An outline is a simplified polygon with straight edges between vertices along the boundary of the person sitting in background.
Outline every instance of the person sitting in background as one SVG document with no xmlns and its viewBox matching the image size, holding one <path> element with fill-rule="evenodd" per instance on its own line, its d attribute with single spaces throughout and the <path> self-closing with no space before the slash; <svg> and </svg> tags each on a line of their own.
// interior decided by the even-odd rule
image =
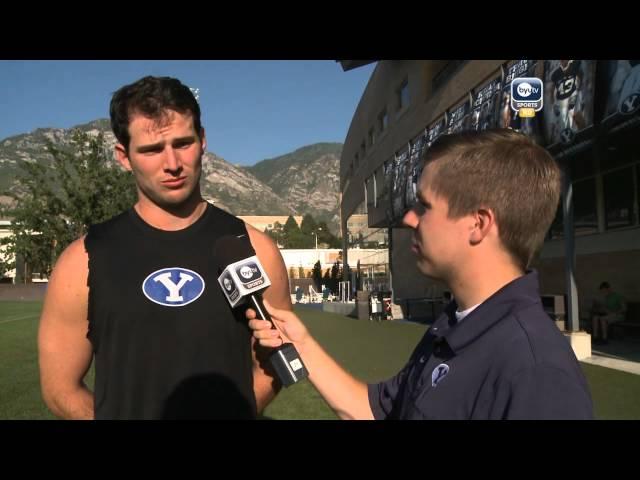
<svg viewBox="0 0 640 480">
<path fill-rule="evenodd" d="M 592 335 L 594 344 L 608 344 L 608 333 L 609 325 L 624 320 L 626 312 L 626 304 L 624 298 L 619 294 L 611 289 L 610 284 L 606 281 L 601 283 L 599 287 L 601 299 L 595 301 L 592 310 Z"/>
</svg>

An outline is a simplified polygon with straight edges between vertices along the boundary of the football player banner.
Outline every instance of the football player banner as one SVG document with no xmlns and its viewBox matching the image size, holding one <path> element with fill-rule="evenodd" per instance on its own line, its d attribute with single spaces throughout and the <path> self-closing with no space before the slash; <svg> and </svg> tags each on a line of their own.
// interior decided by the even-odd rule
<svg viewBox="0 0 640 480">
<path fill-rule="evenodd" d="M 536 70 L 537 62 L 534 60 L 518 60 L 513 62 L 505 68 L 503 68 L 503 75 L 502 90 L 498 118 L 498 127 L 503 128 L 509 128 L 527 135 L 532 138 L 538 143 L 542 144 L 543 138 L 541 132 L 539 115 L 524 118 L 518 115 L 512 108 L 511 95 L 511 84 L 514 79 L 522 77 L 536 77 Z"/>
<path fill-rule="evenodd" d="M 485 85 L 477 90 L 473 96 L 473 108 L 471 118 L 471 130 L 481 131 L 497 127 L 497 114 L 501 89 L 501 75 L 490 81 Z"/>
<path fill-rule="evenodd" d="M 407 146 L 400 153 L 396 154 L 394 161 L 393 184 L 391 192 L 392 208 L 392 220 L 396 223 L 401 220 L 405 210 L 405 187 L 407 179 L 407 169 L 409 157 L 409 151 Z"/>
<path fill-rule="evenodd" d="M 448 119 L 447 130 L 447 134 L 455 133 L 467 130 L 470 128 L 470 99 L 468 98 L 459 105 L 449 110 L 447 117 Z"/>
<path fill-rule="evenodd" d="M 447 122 L 446 113 L 445 116 L 439 120 L 433 123 L 429 128 L 427 136 L 427 140 L 426 147 L 428 148 L 438 137 L 444 133 Z"/>
<path fill-rule="evenodd" d="M 544 67 L 544 75 L 545 93 L 544 102 L 545 106 L 543 110 L 546 140 L 549 146 L 560 144 L 569 144 L 573 142 L 577 134 L 593 125 L 593 99 L 595 79 L 595 60 L 545 60 Z"/>
<path fill-rule="evenodd" d="M 603 63 L 604 70 L 606 77 L 606 104 L 603 122 L 623 120 L 629 117 L 640 113 L 640 60 L 610 60 Z"/>
<path fill-rule="evenodd" d="M 419 178 L 422 168 L 422 156 L 423 150 L 426 145 L 428 130 L 423 131 L 418 136 L 411 141 L 410 153 L 408 169 L 407 168 L 408 174 L 405 193 L 405 208 L 411 208 L 417 200 L 416 194 Z"/>
</svg>

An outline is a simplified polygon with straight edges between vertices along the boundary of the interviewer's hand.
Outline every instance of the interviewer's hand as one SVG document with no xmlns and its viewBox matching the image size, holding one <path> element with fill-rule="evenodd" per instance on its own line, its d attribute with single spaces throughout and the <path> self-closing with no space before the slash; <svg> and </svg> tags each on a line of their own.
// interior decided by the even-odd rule
<svg viewBox="0 0 640 480">
<path fill-rule="evenodd" d="M 270 321 L 262 320 L 256 317 L 256 312 L 252 309 L 246 309 L 246 316 L 249 320 L 248 325 L 252 329 L 254 337 L 259 341 L 260 345 L 267 347 L 279 347 L 284 343 L 289 342 L 299 345 L 303 344 L 309 337 L 308 331 L 300 319 L 292 311 L 277 309 L 271 306 L 268 301 L 263 299 L 264 304 L 274 322 L 276 329 L 272 329 Z"/>
</svg>

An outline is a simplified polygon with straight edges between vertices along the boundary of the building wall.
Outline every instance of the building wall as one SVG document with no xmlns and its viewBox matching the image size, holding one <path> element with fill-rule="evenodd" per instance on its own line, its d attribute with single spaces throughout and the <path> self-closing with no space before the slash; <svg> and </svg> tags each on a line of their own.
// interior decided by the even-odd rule
<svg viewBox="0 0 640 480">
<path fill-rule="evenodd" d="M 340 169 L 342 198 L 341 210 L 344 221 L 355 211 L 360 203 L 364 201 L 364 180 L 370 176 L 428 124 L 435 120 L 454 104 L 464 98 L 472 88 L 488 79 L 499 70 L 504 60 L 493 60 L 469 62 L 463 65 L 445 86 L 432 91 L 432 79 L 445 67 L 446 61 L 380 61 L 377 65 L 356 110 L 343 147 Z M 389 114 L 389 124 L 387 129 L 379 135 L 372 147 L 368 142 L 368 132 L 371 127 L 376 126 L 378 115 L 386 108 Z M 400 86 L 404 79 L 408 79 L 409 95 L 409 105 L 401 110 L 396 110 L 396 89 Z M 360 158 L 357 166 L 353 165 L 355 157 L 363 140 L 367 143 L 364 158 Z"/>
</svg>

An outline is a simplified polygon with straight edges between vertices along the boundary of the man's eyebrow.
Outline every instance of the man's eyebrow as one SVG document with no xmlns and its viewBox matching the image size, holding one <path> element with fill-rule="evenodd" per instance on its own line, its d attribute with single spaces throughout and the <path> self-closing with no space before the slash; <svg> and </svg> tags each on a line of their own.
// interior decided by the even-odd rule
<svg viewBox="0 0 640 480">
<path fill-rule="evenodd" d="M 141 145 L 137 147 L 136 148 L 136 152 L 141 153 L 143 153 L 161 148 L 164 146 L 164 142 L 157 142 L 157 143 L 145 145 Z"/>
<path fill-rule="evenodd" d="M 190 136 L 186 136 L 173 139 L 172 144 L 178 143 L 191 142 L 195 141 L 196 137 L 195 135 L 188 135 Z"/>
<path fill-rule="evenodd" d="M 145 145 L 141 145 L 136 148 L 136 152 L 140 153 L 144 153 L 149 151 L 153 151 L 157 149 L 160 149 L 164 147 L 164 142 L 157 142 L 157 143 Z M 187 143 L 195 141 L 196 136 L 192 135 L 188 135 L 190 136 L 186 136 L 173 139 L 172 144 L 181 143 Z"/>
</svg>

